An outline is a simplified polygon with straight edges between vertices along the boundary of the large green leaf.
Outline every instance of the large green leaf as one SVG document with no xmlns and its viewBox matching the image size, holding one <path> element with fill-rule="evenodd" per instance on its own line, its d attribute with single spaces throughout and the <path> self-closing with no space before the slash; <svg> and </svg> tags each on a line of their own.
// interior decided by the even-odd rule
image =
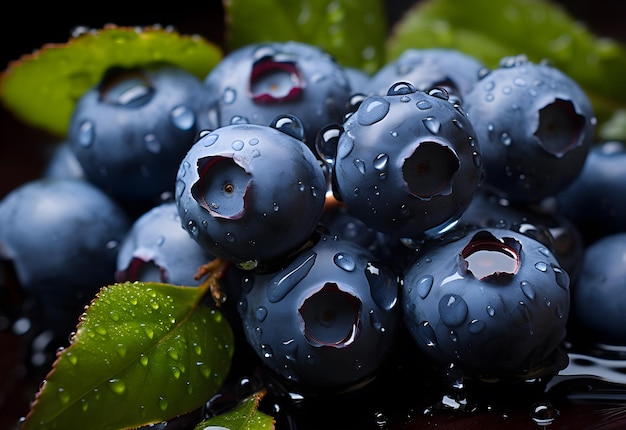
<svg viewBox="0 0 626 430">
<path fill-rule="evenodd" d="M 532 61 L 549 60 L 552 64 L 577 81 L 590 97 L 600 123 L 604 123 L 616 110 L 626 108 L 626 85 L 621 84 L 626 73 L 626 48 L 614 40 L 599 38 L 592 34 L 582 22 L 576 20 L 561 7 L 546 0 L 504 0 L 500 1 L 484 0 L 461 1 L 455 0 L 424 0 L 417 3 L 403 18 L 393 30 L 387 44 L 387 60 L 394 59 L 407 48 L 447 47 L 456 49 L 477 57 L 490 67 L 496 67 L 502 56 L 524 54 Z"/>
<path fill-rule="evenodd" d="M 69 346 L 60 353 L 40 389 L 22 428 L 28 430 L 83 428 L 96 429 L 123 429 L 162 421 L 198 408 L 220 388 L 230 369 L 233 352 L 233 333 L 229 324 L 218 311 L 200 303 L 204 291 L 199 288 L 137 282 L 117 284 L 103 288 L 83 315 Z"/>
<path fill-rule="evenodd" d="M 224 0 L 225 9 L 228 26 L 227 40 L 231 50 L 247 44 L 268 41 L 284 41 L 293 40 L 318 46 L 333 55 L 341 65 L 358 68 L 370 73 L 375 72 L 384 62 L 384 46 L 387 34 L 384 5 L 383 0 Z"/>
<path fill-rule="evenodd" d="M 174 31 L 156 26 L 143 28 L 109 25 L 103 29 L 89 31 L 71 39 L 66 44 L 47 44 L 37 51 L 11 63 L 0 77 L 0 99 L 15 115 L 27 123 L 58 136 L 65 136 L 75 103 L 87 90 L 100 81 L 105 70 L 114 65 L 130 67 L 144 65 L 159 61 L 167 62 L 180 67 L 203 79 L 221 58 L 222 52 L 220 48 L 198 36 L 183 36 Z"/>
</svg>

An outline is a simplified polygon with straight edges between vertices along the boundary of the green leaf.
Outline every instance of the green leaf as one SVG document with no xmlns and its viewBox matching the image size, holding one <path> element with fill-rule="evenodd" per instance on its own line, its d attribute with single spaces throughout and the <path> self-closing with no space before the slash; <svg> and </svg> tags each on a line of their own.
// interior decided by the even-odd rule
<svg viewBox="0 0 626 430">
<path fill-rule="evenodd" d="M 193 430 L 206 430 L 222 428 L 232 430 L 272 430 L 276 427 L 274 418 L 270 416 L 258 411 L 258 404 L 261 399 L 265 395 L 264 391 L 253 395 L 246 399 L 234 410 L 224 414 L 213 417 L 198 424 Z"/>
<path fill-rule="evenodd" d="M 552 2 L 539 0 L 505 0 L 501 1 L 483 0 L 464 1 L 450 0 L 426 0 L 418 2 L 403 18 L 393 30 L 387 44 L 387 61 L 392 60 L 408 48 L 446 47 L 456 49 L 476 57 L 493 69 L 503 56 L 524 54 L 533 62 L 546 59 L 577 82 L 586 92 L 593 104 L 596 115 L 600 123 L 606 121 L 614 111 L 626 107 L 626 86 L 621 84 L 626 73 L 626 48 L 614 40 L 599 38 L 592 34 L 582 22 L 576 20 L 561 7 Z"/>
<path fill-rule="evenodd" d="M 384 62 L 384 48 L 387 32 L 384 5 L 382 0 L 320 0 L 315 2 L 308 0 L 224 0 L 228 25 L 226 39 L 231 50 L 248 44 L 269 41 L 286 41 L 293 40 L 318 46 L 335 57 L 339 64 L 357 68 L 369 73 L 376 71 Z"/>
<path fill-rule="evenodd" d="M 220 388 L 230 369 L 233 352 L 233 331 L 221 313 L 200 303 L 204 291 L 200 288 L 136 282 L 117 284 L 102 288 L 83 316 L 69 346 L 60 352 L 38 393 L 23 425 L 22 429 L 61 429 L 76 428 L 77 423 L 92 430 L 129 428 L 159 422 L 198 408 Z"/>
<path fill-rule="evenodd" d="M 184 69 L 203 79 L 223 56 L 220 48 L 198 36 L 183 36 L 173 31 L 156 26 L 143 28 L 109 26 L 100 30 L 87 32 L 70 40 L 64 44 L 47 44 L 34 53 L 11 63 L 0 77 L 0 99 L 22 121 L 58 136 L 65 136 L 72 112 L 77 101 L 87 90 L 99 82 L 104 72 L 112 65 L 117 65 L 130 67 L 144 65 L 159 61 L 168 62 Z"/>
</svg>

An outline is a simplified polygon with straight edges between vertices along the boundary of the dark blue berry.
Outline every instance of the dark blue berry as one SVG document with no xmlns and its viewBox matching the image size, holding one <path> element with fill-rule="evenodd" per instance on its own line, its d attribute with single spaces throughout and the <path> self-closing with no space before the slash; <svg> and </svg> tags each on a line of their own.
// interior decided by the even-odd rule
<svg viewBox="0 0 626 430">
<path fill-rule="evenodd" d="M 389 87 L 396 82 L 403 81 L 410 83 L 419 90 L 426 91 L 435 87 L 443 88 L 450 94 L 458 97 L 462 100 L 463 96 L 471 89 L 478 80 L 480 71 L 486 67 L 477 58 L 454 49 L 440 48 L 433 48 L 425 49 L 409 48 L 392 61 L 384 66 L 372 76 L 363 92 L 367 94 L 385 95 Z"/>
<path fill-rule="evenodd" d="M 546 197 L 554 196 L 568 185 L 579 175 L 593 141 L 596 121 L 590 100 L 579 85 L 566 74 L 544 62 L 538 63 L 529 62 L 525 56 L 504 57 L 498 67 L 485 74 L 475 86 L 463 97 L 463 105 L 474 125 L 481 148 L 486 176 L 484 186 L 512 201 L 527 202 L 537 202 Z"/>
<path fill-rule="evenodd" d="M 347 387 L 371 377 L 389 356 L 397 339 L 397 331 L 401 324 L 401 314 L 398 304 L 399 276 L 383 264 L 376 261 L 371 253 L 356 243 L 322 235 L 319 241 L 312 246 L 301 251 L 278 271 L 264 274 L 253 273 L 242 285 L 242 296 L 239 308 L 248 342 L 267 366 L 287 381 L 301 388 L 312 389 Z"/>
<path fill-rule="evenodd" d="M 541 243 L 523 234 L 506 229 L 480 228 L 438 244 L 434 243 L 420 251 L 416 260 L 405 269 L 401 300 L 406 323 L 419 348 L 443 367 L 454 365 L 467 376 L 481 378 L 512 379 L 516 378 L 529 379 L 540 376 L 551 376 L 567 364 L 567 359 L 559 347 L 565 336 L 570 303 L 570 279 L 551 252 Z"/>
<path fill-rule="evenodd" d="M 122 202 L 146 208 L 158 203 L 162 193 L 172 193 L 178 164 L 195 140 L 198 132 L 195 100 L 201 88 L 201 82 L 192 74 L 174 66 L 158 65 L 158 66 L 133 69 L 112 68 L 103 77 L 100 83 L 83 94 L 77 103 L 69 126 L 68 141 L 89 180 Z"/>
<path fill-rule="evenodd" d="M 400 82 L 391 87 L 386 96 L 371 96 L 364 99 L 353 114 L 343 124 L 341 133 L 336 140 L 336 149 L 323 140 L 324 134 L 319 135 L 318 149 L 331 165 L 333 190 L 338 199 L 344 202 L 352 213 L 372 228 L 393 236 L 414 238 L 424 235 L 434 235 L 454 223 L 471 201 L 481 179 L 481 158 L 473 127 L 459 105 L 449 100 L 447 92 L 441 89 L 434 89 L 428 92 L 417 91 L 411 84 Z"/>
<path fill-rule="evenodd" d="M 220 62 L 205 78 L 199 116 L 201 128 L 213 130 L 218 127 L 228 125 L 244 117 L 247 122 L 263 125 L 268 125 L 272 119 L 279 115 L 290 114 L 297 116 L 303 124 L 305 132 L 304 140 L 313 150 L 317 133 L 327 124 L 341 121 L 348 108 L 348 104 L 352 91 L 349 80 L 343 68 L 327 53 L 315 46 L 299 42 L 259 43 L 243 46 L 225 56 Z"/>
<path fill-rule="evenodd" d="M 626 233 L 619 232 L 606 235 L 592 243 L 586 248 L 578 281 L 572 288 L 572 311 L 574 319 L 591 333 L 596 342 L 605 342 L 626 345 L 626 290 L 624 282 L 626 278 Z"/>
<path fill-rule="evenodd" d="M 298 249 L 315 230 L 322 214 L 327 186 L 325 173 L 312 151 L 300 140 L 295 137 L 302 128 L 295 117 L 285 116 L 274 120 L 275 127 L 244 123 L 225 126 L 203 135 L 192 147 L 182 161 L 176 183 L 176 201 L 183 226 L 200 245 L 214 255 L 224 258 L 246 268 L 254 268 L 258 263 L 279 258 Z"/>
<path fill-rule="evenodd" d="M 201 279 L 195 279 L 195 274 L 202 265 L 211 261 L 214 257 L 203 249 L 188 233 L 182 226 L 177 207 L 174 201 L 169 201 L 156 206 L 135 220 L 120 246 L 117 258 L 116 275 L 117 282 L 128 281 L 160 282 L 186 286 L 195 286 L 201 283 Z"/>
</svg>

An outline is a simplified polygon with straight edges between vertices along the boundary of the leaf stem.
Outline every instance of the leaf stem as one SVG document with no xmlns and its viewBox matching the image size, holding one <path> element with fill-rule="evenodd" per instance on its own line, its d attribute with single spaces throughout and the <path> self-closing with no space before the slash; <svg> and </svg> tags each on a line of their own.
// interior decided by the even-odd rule
<svg viewBox="0 0 626 430">
<path fill-rule="evenodd" d="M 217 257 L 216 258 L 200 266 L 194 276 L 194 279 L 198 280 L 205 278 L 199 287 L 204 293 L 209 292 L 214 301 L 215 305 L 219 307 L 226 301 L 227 297 L 225 293 L 222 289 L 219 281 L 224 275 L 232 263 L 230 261 Z"/>
</svg>

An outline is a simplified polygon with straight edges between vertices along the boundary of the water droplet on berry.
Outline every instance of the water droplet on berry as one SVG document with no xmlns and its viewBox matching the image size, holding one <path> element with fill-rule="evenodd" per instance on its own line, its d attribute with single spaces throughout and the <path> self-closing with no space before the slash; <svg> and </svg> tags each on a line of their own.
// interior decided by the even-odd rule
<svg viewBox="0 0 626 430">
<path fill-rule="evenodd" d="M 235 102 L 237 95 L 236 91 L 232 88 L 229 87 L 225 89 L 223 94 L 222 95 L 222 99 L 223 103 L 227 104 L 231 104 Z"/>
<path fill-rule="evenodd" d="M 317 255 L 316 253 L 312 253 L 301 263 L 291 270 L 284 274 L 285 271 L 281 271 L 276 275 L 276 279 L 269 285 L 267 293 L 268 299 L 271 303 L 275 303 L 283 299 L 309 272 L 313 266 Z"/>
<path fill-rule="evenodd" d="M 416 102 L 416 107 L 420 110 L 427 110 L 432 108 L 432 104 L 430 101 L 426 100 L 418 100 L 420 101 Z"/>
<path fill-rule="evenodd" d="M 438 306 L 439 313 L 442 320 L 448 327 L 456 327 L 462 324 L 465 320 L 468 314 L 468 306 L 464 299 L 460 296 L 455 294 L 445 294 L 440 300 Z"/>
<path fill-rule="evenodd" d="M 389 157 L 387 154 L 381 153 L 376 156 L 376 157 L 373 162 L 373 165 L 376 170 L 382 171 L 386 170 L 389 161 Z"/>
<path fill-rule="evenodd" d="M 532 405 L 530 414 L 533 421 L 538 425 L 544 427 L 550 426 L 554 421 L 559 413 L 555 409 L 550 403 L 546 402 L 540 402 Z"/>
<path fill-rule="evenodd" d="M 533 300 L 535 297 L 535 292 L 532 286 L 529 282 L 525 281 L 521 281 L 523 282 L 520 282 L 520 286 L 524 294 L 528 299 Z"/>
<path fill-rule="evenodd" d="M 265 320 L 268 314 L 268 312 L 267 308 L 266 308 L 262 306 L 258 307 L 255 313 L 255 316 L 258 321 L 261 322 Z"/>
<path fill-rule="evenodd" d="M 417 339 L 429 348 L 437 345 L 436 336 L 433 329 L 428 321 L 424 321 L 418 326 L 416 339 Z"/>
<path fill-rule="evenodd" d="M 438 120 L 433 117 L 427 117 L 423 119 L 422 120 L 422 121 L 424 125 L 431 133 L 436 134 L 440 131 L 441 125 L 441 124 Z"/>
<path fill-rule="evenodd" d="M 536 269 L 542 272 L 546 272 L 548 268 L 548 265 L 544 262 L 536 262 L 534 266 Z"/>
<path fill-rule="evenodd" d="M 190 109 L 186 106 L 181 105 L 174 108 L 170 113 L 170 120 L 173 125 L 178 129 L 186 131 L 192 129 L 195 123 L 195 116 L 194 111 Z"/>
<path fill-rule="evenodd" d="M 239 151 L 243 149 L 244 147 L 244 142 L 240 140 L 234 140 L 231 144 L 231 148 L 236 151 Z"/>
<path fill-rule="evenodd" d="M 206 135 L 201 139 L 203 146 L 207 147 L 212 145 L 218 140 L 219 136 L 217 133 L 211 133 Z M 186 160 L 185 163 L 187 163 L 186 169 L 187 171 L 190 166 L 189 164 Z"/>
<path fill-rule="evenodd" d="M 348 272 L 353 272 L 356 266 L 356 263 L 352 255 L 342 252 L 341 252 L 334 255 L 333 260 L 336 266 Z"/>
<path fill-rule="evenodd" d="M 507 146 L 511 145 L 512 141 L 512 139 L 509 133 L 505 132 L 503 132 L 500 136 L 500 142 L 506 146 Z"/>
<path fill-rule="evenodd" d="M 231 232 L 226 232 L 225 237 L 226 241 L 231 243 L 235 242 L 236 238 L 234 234 Z"/>
<path fill-rule="evenodd" d="M 366 171 L 366 167 L 364 162 L 363 161 L 363 160 L 357 158 L 357 159 L 354 160 L 353 163 L 357 169 L 358 169 L 361 174 L 365 175 Z"/>
<path fill-rule="evenodd" d="M 367 125 L 371 125 L 383 119 L 389 111 L 390 105 L 388 101 L 382 97 L 376 96 L 372 96 L 363 101 L 357 112 L 358 117 L 357 118 L 359 124 L 367 126 Z"/>
<path fill-rule="evenodd" d="M 94 141 L 95 137 L 95 127 L 93 122 L 89 120 L 85 120 L 80 124 L 77 139 L 78 144 L 83 147 L 88 147 L 92 145 Z"/>
<path fill-rule="evenodd" d="M 417 292 L 419 296 L 423 299 L 427 297 L 431 290 L 433 285 L 434 279 L 432 275 L 423 275 L 417 282 Z"/>
</svg>

